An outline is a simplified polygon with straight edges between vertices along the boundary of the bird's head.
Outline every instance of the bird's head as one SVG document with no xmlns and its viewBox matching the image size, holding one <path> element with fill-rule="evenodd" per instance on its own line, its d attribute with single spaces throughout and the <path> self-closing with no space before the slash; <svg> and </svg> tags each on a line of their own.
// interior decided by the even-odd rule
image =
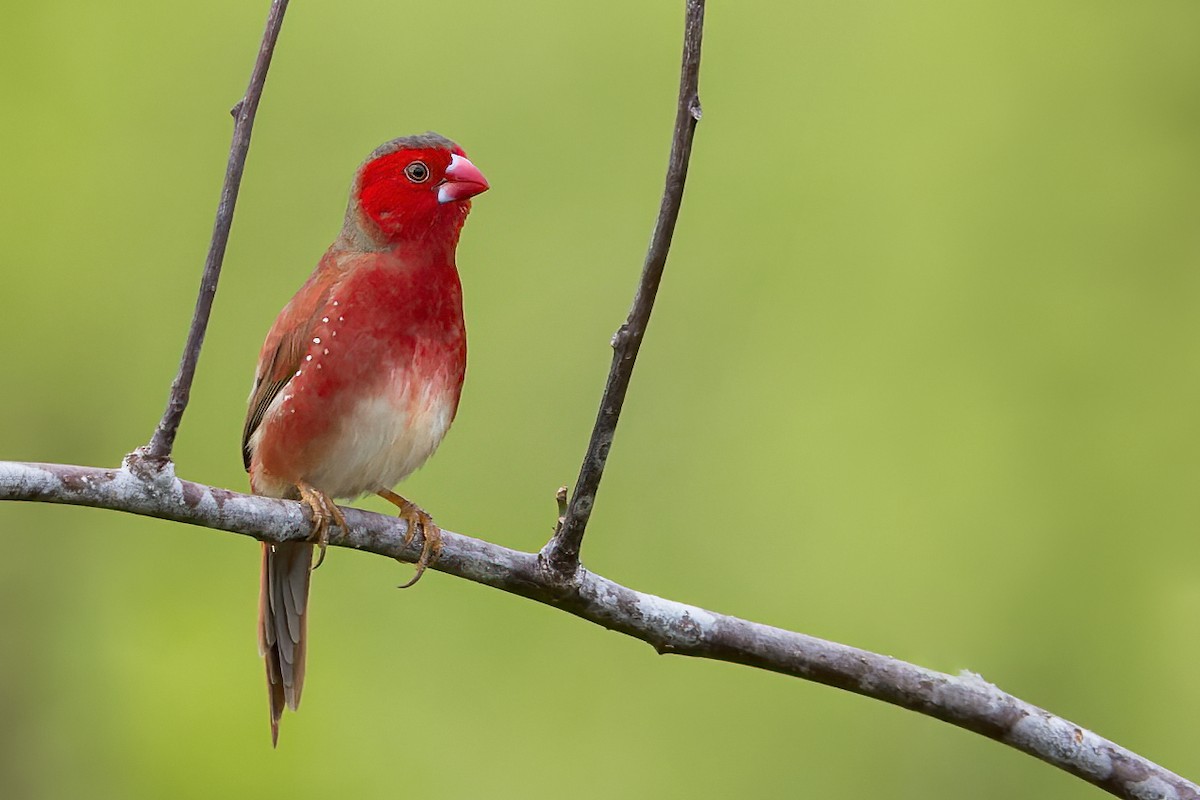
<svg viewBox="0 0 1200 800">
<path fill-rule="evenodd" d="M 462 149 L 452 141 L 431 132 L 426 134 L 395 139 L 377 148 L 359 168 L 353 185 L 342 238 L 345 244 L 367 250 L 381 250 L 404 244 L 418 245 L 437 242 L 453 247 L 470 208 L 470 198 L 487 190 L 489 186 L 483 175 L 466 157 Z"/>
</svg>

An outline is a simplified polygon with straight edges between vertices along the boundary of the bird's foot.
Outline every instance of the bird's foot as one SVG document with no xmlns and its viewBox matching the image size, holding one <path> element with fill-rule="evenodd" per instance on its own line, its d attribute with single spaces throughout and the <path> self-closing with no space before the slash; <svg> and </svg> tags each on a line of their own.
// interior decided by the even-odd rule
<svg viewBox="0 0 1200 800">
<path fill-rule="evenodd" d="M 297 488 L 301 496 L 300 502 L 309 508 L 313 517 L 313 532 L 311 537 L 320 549 L 316 564 L 311 568 L 316 569 L 323 563 L 329 539 L 329 527 L 331 521 L 337 524 L 343 531 L 347 530 L 346 522 L 342 513 L 331 497 L 307 483 L 298 483 Z"/>
<path fill-rule="evenodd" d="M 383 489 L 376 492 L 379 496 L 396 506 L 399 510 L 398 516 L 407 523 L 407 530 L 403 540 L 405 545 L 411 543 L 419 526 L 422 534 L 423 542 L 421 554 L 415 565 L 415 574 L 409 581 L 397 588 L 409 588 L 420 579 L 427 567 L 437 559 L 441 549 L 441 531 L 428 514 L 415 504 L 391 490 Z"/>
</svg>

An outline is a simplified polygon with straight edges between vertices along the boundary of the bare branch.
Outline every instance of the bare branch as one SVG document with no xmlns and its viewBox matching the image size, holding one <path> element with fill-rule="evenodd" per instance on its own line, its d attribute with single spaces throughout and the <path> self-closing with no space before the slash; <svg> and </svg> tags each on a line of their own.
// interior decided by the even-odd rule
<svg viewBox="0 0 1200 800">
<path fill-rule="evenodd" d="M 681 204 L 696 125 L 701 116 L 698 88 L 704 9 L 704 0 L 687 0 L 679 97 L 668 171 L 656 225 L 644 264 L 642 275 L 627 319 L 612 339 L 613 359 L 593 430 L 566 515 L 542 553 L 545 562 L 562 583 L 571 584 L 579 565 L 579 553 L 635 364 L 650 316 L 666 262 Z"/>
<path fill-rule="evenodd" d="M 560 584 L 540 566 L 539 555 L 517 551 L 444 530 L 441 555 L 430 568 L 544 603 L 651 644 L 659 653 L 695 656 L 751 666 L 833 686 L 924 714 L 992 738 L 1051 764 L 1117 796 L 1137 800 L 1151 797 L 1200 800 L 1200 787 L 1087 730 L 1006 693 L 971 672 L 953 676 L 852 647 L 718 613 L 633 590 L 580 568 L 577 591 L 563 598 Z M 151 469 L 138 460 L 116 470 L 62 465 L 0 462 L 0 500 L 28 500 L 112 509 L 243 534 L 274 543 L 310 536 L 311 524 L 299 503 L 243 494 L 177 479 L 170 465 Z M 405 522 L 388 516 L 346 508 L 347 531 L 336 530 L 331 544 L 413 562 L 420 556 L 420 542 L 404 543 Z"/>
<path fill-rule="evenodd" d="M 190 396 L 190 391 L 211 311 L 230 231 L 235 206 L 250 143 L 252 129 L 274 48 L 277 41 L 288 0 L 273 0 L 263 37 L 245 96 L 231 109 L 235 122 L 225 177 L 193 317 L 177 375 L 172 384 L 166 408 L 148 445 L 141 449 L 140 456 L 162 463 L 170 459 L 175 437 Z"/>
</svg>

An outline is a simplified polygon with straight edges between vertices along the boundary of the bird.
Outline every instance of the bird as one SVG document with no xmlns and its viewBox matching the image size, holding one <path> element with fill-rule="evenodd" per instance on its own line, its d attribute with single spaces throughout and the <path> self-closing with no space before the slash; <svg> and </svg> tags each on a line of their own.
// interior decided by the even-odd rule
<svg viewBox="0 0 1200 800">
<path fill-rule="evenodd" d="M 374 150 L 355 172 L 342 229 L 307 280 L 276 317 L 259 354 L 242 437 L 243 460 L 254 495 L 297 500 L 310 511 L 314 528 L 308 541 L 262 542 L 258 642 L 266 666 L 272 745 L 276 747 L 283 708 L 298 709 L 305 676 L 308 598 L 312 571 L 323 561 L 331 524 L 347 529 L 343 515 L 333 500 L 375 493 L 397 506 L 406 526 L 406 544 L 421 530 L 422 550 L 409 586 L 415 583 L 440 550 L 440 530 L 420 507 L 393 491 L 394 486 L 422 465 L 436 450 L 456 415 L 467 365 L 461 283 L 454 255 L 473 197 L 490 188 L 486 178 L 455 142 L 430 132 L 391 140 Z"/>
</svg>

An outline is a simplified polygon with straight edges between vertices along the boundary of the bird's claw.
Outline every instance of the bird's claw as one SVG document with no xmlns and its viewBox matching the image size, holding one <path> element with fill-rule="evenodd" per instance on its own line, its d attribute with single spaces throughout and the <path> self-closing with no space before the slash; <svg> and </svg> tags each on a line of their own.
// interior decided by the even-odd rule
<svg viewBox="0 0 1200 800">
<path fill-rule="evenodd" d="M 297 487 L 301 495 L 301 503 L 309 508 L 313 517 L 313 531 L 311 537 L 318 546 L 318 561 L 311 569 L 316 570 L 324 561 L 329 540 L 329 529 L 331 521 L 338 525 L 343 531 L 347 530 L 345 519 L 340 509 L 327 494 L 306 483 L 300 483 Z"/>
<path fill-rule="evenodd" d="M 402 589 L 411 587 L 420 579 L 428 566 L 437 560 L 441 550 L 441 531 L 428 514 L 415 504 L 390 490 L 381 490 L 378 494 L 399 508 L 398 517 L 406 522 L 407 529 L 402 541 L 406 546 L 413 541 L 419 527 L 423 540 L 421 554 L 415 565 L 415 574 L 409 581 L 397 587 Z"/>
</svg>

